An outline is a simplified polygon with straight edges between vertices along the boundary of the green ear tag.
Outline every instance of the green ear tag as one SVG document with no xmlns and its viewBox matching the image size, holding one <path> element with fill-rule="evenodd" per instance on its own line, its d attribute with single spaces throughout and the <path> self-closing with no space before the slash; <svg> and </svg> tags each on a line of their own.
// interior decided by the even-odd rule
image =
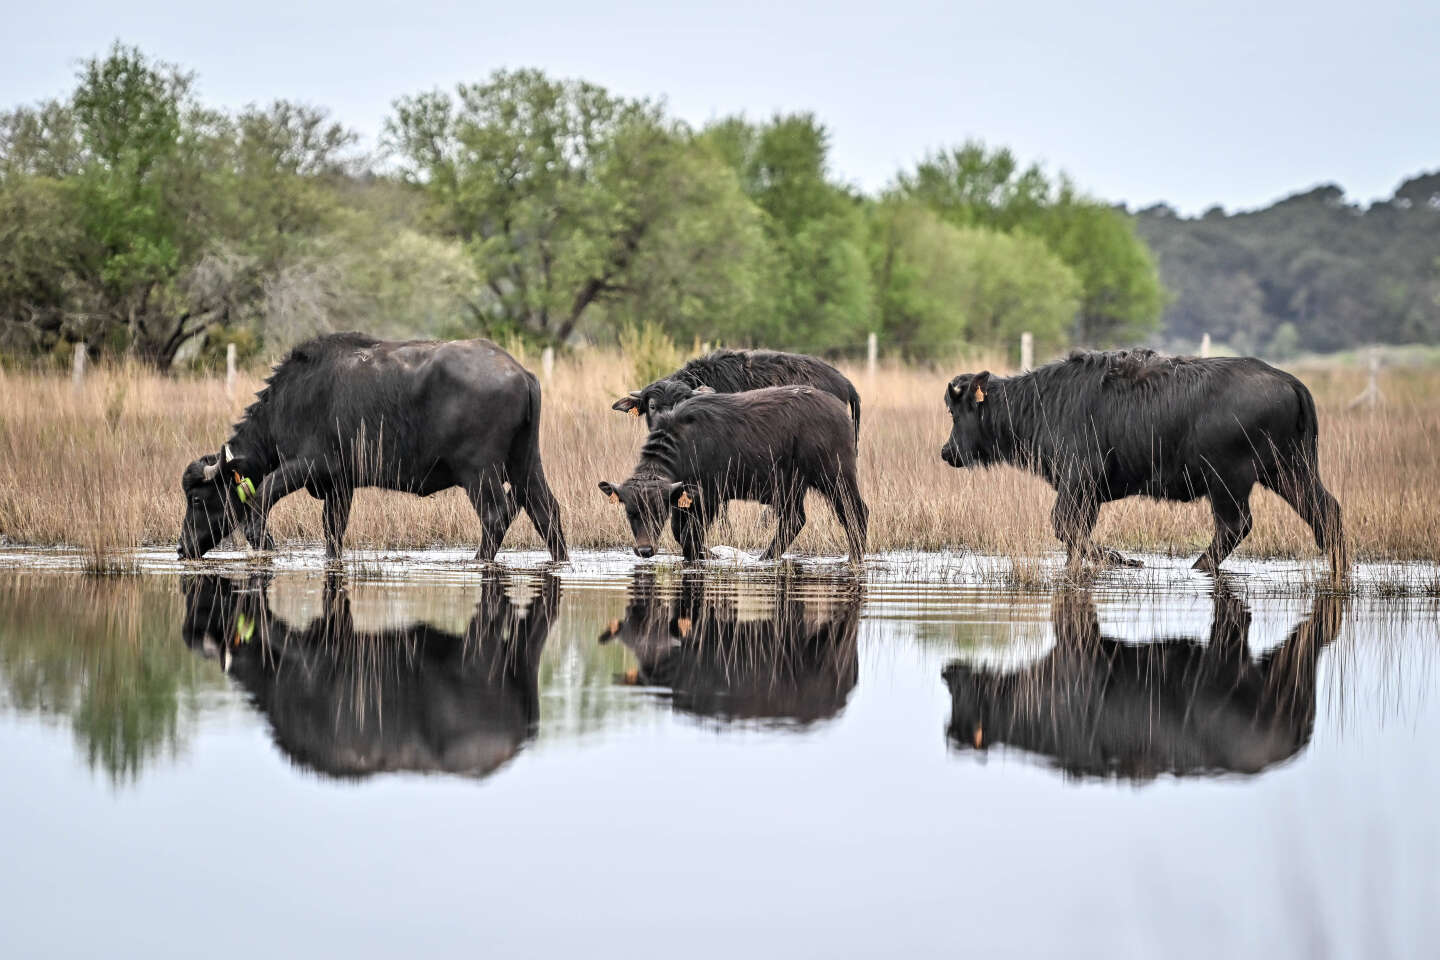
<svg viewBox="0 0 1440 960">
<path fill-rule="evenodd" d="M 248 477 L 244 477 L 237 482 L 236 487 L 237 493 L 240 501 L 243 505 L 247 503 L 249 498 L 255 496 L 256 490 L 252 480 Z"/>
<path fill-rule="evenodd" d="M 255 627 L 254 619 L 242 613 L 237 616 L 235 643 L 247 643 L 253 635 Z"/>
</svg>

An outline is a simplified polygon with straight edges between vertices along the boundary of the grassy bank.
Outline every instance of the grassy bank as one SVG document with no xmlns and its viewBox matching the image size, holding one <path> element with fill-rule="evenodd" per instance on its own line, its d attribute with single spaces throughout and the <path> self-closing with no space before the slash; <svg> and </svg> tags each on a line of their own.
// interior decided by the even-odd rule
<svg viewBox="0 0 1440 960">
<path fill-rule="evenodd" d="M 65 378 L 0 372 L 0 536 L 18 544 L 78 546 L 102 554 L 138 546 L 175 543 L 183 510 L 178 478 L 186 462 L 218 448 L 261 381 L 244 375 L 232 399 L 218 379 L 169 379 L 126 368 L 96 369 L 78 391 Z M 956 471 L 937 457 L 949 427 L 941 395 L 949 374 L 983 366 L 1003 370 L 991 357 L 936 368 L 883 367 L 872 380 L 860 369 L 846 370 L 862 394 L 861 484 L 872 511 L 870 549 L 960 549 L 1018 555 L 1056 550 L 1048 519 L 1052 495 L 1043 482 L 1014 470 Z M 1418 368 L 1387 371 L 1381 380 L 1387 403 L 1376 411 L 1346 408 L 1366 383 L 1360 368 L 1301 370 L 1321 409 L 1321 473 L 1344 507 L 1348 535 L 1356 559 L 1440 560 L 1440 369 Z M 545 392 L 542 444 L 547 473 L 563 508 L 567 533 L 573 546 L 616 546 L 630 543 L 621 514 L 596 491 L 596 481 L 625 479 L 644 435 L 641 424 L 608 409 L 615 396 L 633 385 L 632 364 L 617 355 L 594 352 L 559 362 Z M 401 494 L 367 490 L 359 494 L 346 545 L 376 548 L 475 544 L 479 521 L 458 489 L 424 500 Z M 1187 554 L 1198 553 L 1211 537 L 1208 506 L 1126 501 L 1103 509 L 1096 538 L 1122 548 Z M 1254 556 L 1314 557 L 1309 530 L 1277 497 L 1262 491 L 1255 495 L 1256 525 L 1240 552 Z M 275 509 L 272 528 L 280 543 L 320 539 L 320 503 L 298 493 Z M 809 509 L 811 522 L 793 549 L 804 552 L 843 554 L 843 539 L 823 503 Z M 771 531 L 759 523 L 759 510 L 748 505 L 731 511 L 731 530 L 718 529 L 711 542 L 759 548 Z M 516 521 L 505 546 L 539 548 L 540 542 L 523 516 Z"/>
</svg>

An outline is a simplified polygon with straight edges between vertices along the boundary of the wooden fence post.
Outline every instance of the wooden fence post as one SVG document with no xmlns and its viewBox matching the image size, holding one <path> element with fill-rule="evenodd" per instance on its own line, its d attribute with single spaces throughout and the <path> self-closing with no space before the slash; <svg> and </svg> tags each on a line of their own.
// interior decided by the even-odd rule
<svg viewBox="0 0 1440 960">
<path fill-rule="evenodd" d="M 236 361 L 237 351 L 235 343 L 229 343 L 226 350 L 226 375 L 225 386 L 227 397 L 233 398 L 234 394 L 237 372 L 237 365 Z"/>
<path fill-rule="evenodd" d="M 1211 335 L 1207 332 L 1202 335 L 1199 353 L 1200 358 L 1209 358 L 1211 351 Z"/>
<path fill-rule="evenodd" d="M 878 335 L 874 332 L 869 332 L 867 339 L 867 375 L 873 377 L 876 372 L 878 361 Z"/>
<path fill-rule="evenodd" d="M 555 354 L 553 347 L 548 346 L 543 349 L 541 356 L 541 363 L 543 380 L 548 384 L 552 379 L 554 370 Z"/>
<path fill-rule="evenodd" d="M 1033 349 L 1033 336 L 1031 332 L 1023 332 L 1021 335 L 1020 350 L 1020 366 L 1021 372 L 1026 372 L 1032 369 L 1034 364 Z"/>
<path fill-rule="evenodd" d="M 84 343 L 76 343 L 74 349 L 72 364 L 72 387 L 78 391 L 83 385 L 86 369 L 86 349 Z"/>
<path fill-rule="evenodd" d="M 1349 404 L 1349 409 L 1363 404 L 1373 409 L 1383 402 L 1383 395 L 1378 384 L 1378 375 L 1380 363 L 1378 348 L 1371 346 L 1369 353 L 1369 375 L 1367 388 Z"/>
</svg>

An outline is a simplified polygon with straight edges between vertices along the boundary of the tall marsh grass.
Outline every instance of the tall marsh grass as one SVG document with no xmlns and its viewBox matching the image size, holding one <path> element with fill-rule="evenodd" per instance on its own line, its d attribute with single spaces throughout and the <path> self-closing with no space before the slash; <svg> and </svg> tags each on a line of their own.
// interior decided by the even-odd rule
<svg viewBox="0 0 1440 960">
<path fill-rule="evenodd" d="M 217 450 L 260 384 L 259 376 L 242 376 L 234 397 L 227 397 L 221 379 L 164 378 L 129 366 L 96 368 L 77 391 L 66 378 L 46 374 L 0 373 L 0 538 L 14 544 L 75 546 L 97 556 L 137 547 L 175 544 L 183 509 L 178 478 L 191 458 Z M 977 357 L 935 368 L 884 366 L 871 378 L 862 368 L 845 369 L 862 396 L 861 486 L 871 509 L 870 549 L 960 549 L 1025 557 L 1059 549 L 1050 529 L 1051 490 L 1040 480 L 1013 469 L 958 471 L 941 462 L 938 452 L 949 430 L 942 392 L 950 375 L 965 370 L 1006 368 L 993 357 Z M 1364 386 L 1364 372 L 1338 368 L 1301 371 L 1321 410 L 1321 475 L 1344 507 L 1347 536 L 1355 559 L 1438 560 L 1440 550 L 1440 369 L 1388 371 L 1382 383 L 1387 402 L 1376 410 L 1346 408 Z M 615 399 L 634 386 L 635 359 L 613 352 L 590 351 L 559 360 L 544 393 L 542 447 L 547 474 L 561 504 L 567 535 L 573 547 L 612 547 L 631 542 L 623 517 L 595 488 L 600 479 L 625 480 L 643 439 L 643 424 L 609 409 Z M 456 489 L 428 499 L 365 489 L 358 495 L 346 546 L 378 549 L 478 544 L 479 524 L 467 499 Z M 1129 500 L 1103 508 L 1096 540 L 1123 549 L 1197 555 L 1212 536 L 1208 507 Z M 1306 558 L 1317 555 L 1308 529 L 1275 495 L 1257 490 L 1255 529 L 1239 551 L 1252 556 Z M 271 517 L 278 543 L 318 542 L 321 526 L 319 503 L 301 492 L 282 502 Z M 771 532 L 756 507 L 736 505 L 710 542 L 763 548 Z M 844 537 L 823 501 L 809 504 L 810 522 L 792 550 L 830 554 L 844 553 Z M 512 528 L 505 547 L 542 548 L 523 514 Z"/>
</svg>

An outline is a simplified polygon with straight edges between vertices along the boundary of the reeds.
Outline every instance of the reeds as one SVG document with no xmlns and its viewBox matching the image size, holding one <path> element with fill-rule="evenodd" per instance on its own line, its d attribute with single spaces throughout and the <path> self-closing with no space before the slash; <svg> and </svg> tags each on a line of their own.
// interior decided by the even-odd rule
<svg viewBox="0 0 1440 960">
<path fill-rule="evenodd" d="M 178 477 L 190 459 L 218 449 L 261 381 L 243 375 L 234 397 L 227 397 L 220 379 L 166 378 L 124 365 L 94 370 L 79 390 L 58 376 L 12 372 L 0 379 L 0 539 L 14 544 L 75 546 L 97 557 L 142 546 L 174 544 L 184 509 Z M 883 367 L 872 377 L 862 369 L 846 369 L 862 396 L 861 487 L 871 509 L 869 550 L 959 549 L 1013 557 L 1035 557 L 1058 549 L 1048 521 L 1053 494 L 1041 480 L 1012 469 L 954 470 L 938 458 L 949 428 L 941 392 L 953 372 L 1004 366 L 984 357 L 960 359 L 942 368 Z M 1346 408 L 1364 386 L 1363 372 L 1339 368 L 1302 371 L 1320 406 L 1322 477 L 1343 505 L 1346 533 L 1354 559 L 1440 560 L 1440 370 L 1424 368 L 1388 372 L 1383 383 L 1386 403 L 1376 410 Z M 542 448 L 547 475 L 561 503 L 567 536 L 573 547 L 628 547 L 631 538 L 621 512 L 597 491 L 598 480 L 625 480 L 643 439 L 643 425 L 610 409 L 613 400 L 631 388 L 634 364 L 614 353 L 591 351 L 560 359 L 544 393 Z M 346 546 L 377 549 L 477 545 L 481 527 L 468 501 L 457 489 L 427 499 L 367 489 L 358 495 Z M 1103 508 L 1096 540 L 1118 548 L 1181 555 L 1198 554 L 1213 533 L 1208 507 L 1129 500 Z M 1249 556 L 1307 558 L 1317 556 L 1309 530 L 1277 496 L 1257 490 L 1254 530 L 1238 552 Z M 272 531 L 281 545 L 320 540 L 320 504 L 301 492 L 281 503 L 272 516 Z M 755 506 L 736 504 L 709 540 L 757 550 L 771 533 Z M 818 554 L 843 554 L 844 536 L 823 501 L 808 505 L 810 521 L 792 550 Z M 506 538 L 506 548 L 542 549 L 541 542 L 522 515 Z"/>
</svg>

